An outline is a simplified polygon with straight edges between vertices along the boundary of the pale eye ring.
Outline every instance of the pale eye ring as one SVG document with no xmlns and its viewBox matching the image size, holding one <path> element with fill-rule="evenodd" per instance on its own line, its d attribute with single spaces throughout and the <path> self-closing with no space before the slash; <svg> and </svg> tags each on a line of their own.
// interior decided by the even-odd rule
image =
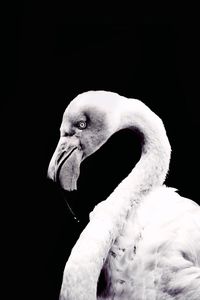
<svg viewBox="0 0 200 300">
<path fill-rule="evenodd" d="M 86 128 L 87 127 L 87 123 L 84 121 L 82 120 L 78 122 L 77 127 L 82 130 Z"/>
</svg>

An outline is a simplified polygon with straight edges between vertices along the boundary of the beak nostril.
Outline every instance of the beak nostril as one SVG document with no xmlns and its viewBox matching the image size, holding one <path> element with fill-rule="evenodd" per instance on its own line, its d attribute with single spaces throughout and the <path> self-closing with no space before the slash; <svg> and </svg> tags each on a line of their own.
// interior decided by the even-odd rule
<svg viewBox="0 0 200 300">
<path fill-rule="evenodd" d="M 75 131 L 74 130 L 71 130 L 67 131 L 61 131 L 61 137 L 70 137 L 74 135 L 75 133 Z"/>
</svg>

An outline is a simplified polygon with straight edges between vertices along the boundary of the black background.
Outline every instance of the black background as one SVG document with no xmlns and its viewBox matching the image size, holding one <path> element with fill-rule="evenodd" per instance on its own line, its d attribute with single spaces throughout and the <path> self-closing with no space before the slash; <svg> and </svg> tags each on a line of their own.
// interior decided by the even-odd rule
<svg viewBox="0 0 200 300">
<path fill-rule="evenodd" d="M 163 119 L 172 147 L 172 156 L 170 172 L 166 182 L 168 186 L 176 187 L 182 195 L 198 202 L 198 175 L 199 163 L 198 154 L 199 118 L 197 82 L 196 72 L 198 31 L 196 25 L 190 22 L 196 17 L 188 11 L 183 15 L 165 7 L 158 10 L 153 7 L 133 8 L 94 7 L 89 9 L 78 4 L 73 8 L 62 2 L 51 3 L 25 1 L 27 2 L 16 5 L 8 15 L 6 24 L 7 40 L 7 66 L 5 75 L 8 79 L 7 91 L 9 111 L 9 140 L 12 139 L 10 166 L 6 177 L 9 208 L 8 224 L 13 220 L 8 236 L 11 243 L 11 261 L 17 262 L 14 276 L 19 280 L 14 296 L 39 299 L 57 299 L 61 282 L 63 269 L 71 248 L 83 227 L 90 206 L 107 196 L 112 189 L 106 184 L 113 176 L 112 187 L 121 180 L 120 170 L 127 174 L 132 152 L 129 135 L 119 136 L 106 149 L 115 155 L 100 153 L 94 162 L 90 161 L 83 166 L 82 175 L 80 179 L 80 191 L 66 196 L 84 220 L 80 226 L 74 223 L 63 199 L 56 188 L 46 178 L 47 167 L 59 137 L 59 127 L 64 109 L 75 96 L 84 91 L 101 89 L 116 92 L 127 97 L 139 98 Z M 138 158 L 136 150 L 133 160 Z M 90 179 L 94 188 L 91 190 Z M 9 214 L 13 211 L 13 217 Z"/>
</svg>

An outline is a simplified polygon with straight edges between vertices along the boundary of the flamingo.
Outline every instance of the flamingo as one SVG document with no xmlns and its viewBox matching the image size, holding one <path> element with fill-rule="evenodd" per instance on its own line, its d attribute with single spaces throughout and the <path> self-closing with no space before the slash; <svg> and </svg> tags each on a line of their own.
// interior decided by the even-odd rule
<svg viewBox="0 0 200 300">
<path fill-rule="evenodd" d="M 89 215 L 90 220 L 74 246 L 65 266 L 60 294 L 60 300 L 115 300 L 172 300 L 200 300 L 200 206 L 192 200 L 180 196 L 175 189 L 167 187 L 164 183 L 169 167 L 171 152 L 171 147 L 162 120 L 141 101 L 124 97 L 116 93 L 104 91 L 90 91 L 80 94 L 70 102 L 64 113 L 60 129 L 60 139 L 50 162 L 48 170 L 49 178 L 59 183 L 62 188 L 69 191 L 77 189 L 77 182 L 79 175 L 81 162 L 100 148 L 114 133 L 126 128 L 139 131 L 143 138 L 141 157 L 136 165 L 128 175 L 114 190 L 107 199 L 100 202 Z"/>
</svg>

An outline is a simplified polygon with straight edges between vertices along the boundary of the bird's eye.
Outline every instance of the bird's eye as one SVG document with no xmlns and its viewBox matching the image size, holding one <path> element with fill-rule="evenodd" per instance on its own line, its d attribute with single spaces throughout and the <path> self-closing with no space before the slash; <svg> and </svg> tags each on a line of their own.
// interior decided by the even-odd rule
<svg viewBox="0 0 200 300">
<path fill-rule="evenodd" d="M 86 128 L 87 127 L 87 123 L 84 121 L 79 121 L 77 125 L 78 128 L 82 130 Z"/>
</svg>

